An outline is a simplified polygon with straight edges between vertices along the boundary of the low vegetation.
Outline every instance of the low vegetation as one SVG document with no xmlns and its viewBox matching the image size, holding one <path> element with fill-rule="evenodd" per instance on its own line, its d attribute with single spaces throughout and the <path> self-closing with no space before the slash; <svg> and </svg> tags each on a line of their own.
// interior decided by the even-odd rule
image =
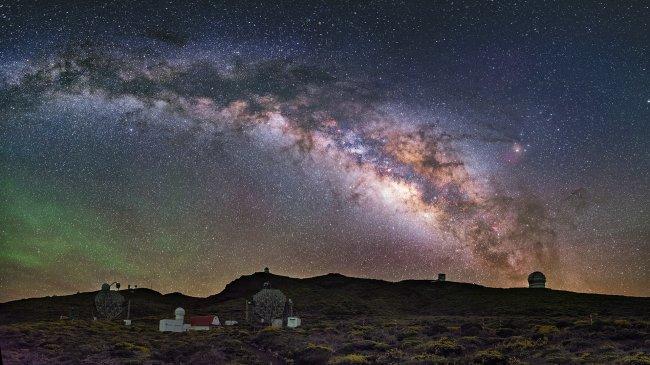
<svg viewBox="0 0 650 365">
<path fill-rule="evenodd" d="M 333 320 L 306 320 L 304 326 L 297 329 L 254 328 L 246 326 L 221 327 L 207 332 L 159 333 L 154 318 L 137 320 L 129 328 L 117 322 L 77 320 L 63 320 L 13 324 L 0 326 L 0 343 L 4 364 L 73 362 L 94 363 L 104 362 L 161 364 L 172 363 L 216 364 L 221 363 L 263 364 L 292 362 L 296 364 L 428 364 L 461 363 L 491 364 L 556 363 L 598 363 L 649 364 L 650 323 L 644 319 L 626 318 L 600 318 L 594 322 L 580 318 L 517 318 L 440 316 L 403 318 L 381 317 L 355 317 Z"/>
</svg>

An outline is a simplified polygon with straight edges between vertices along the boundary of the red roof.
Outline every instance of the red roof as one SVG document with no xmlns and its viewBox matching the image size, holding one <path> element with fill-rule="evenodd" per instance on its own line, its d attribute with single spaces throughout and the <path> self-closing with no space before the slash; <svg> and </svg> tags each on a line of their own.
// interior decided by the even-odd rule
<svg viewBox="0 0 650 365">
<path fill-rule="evenodd" d="M 193 316 L 189 318 L 190 325 L 193 326 L 211 326 L 214 319 L 214 315 L 210 315 L 206 316 Z"/>
</svg>

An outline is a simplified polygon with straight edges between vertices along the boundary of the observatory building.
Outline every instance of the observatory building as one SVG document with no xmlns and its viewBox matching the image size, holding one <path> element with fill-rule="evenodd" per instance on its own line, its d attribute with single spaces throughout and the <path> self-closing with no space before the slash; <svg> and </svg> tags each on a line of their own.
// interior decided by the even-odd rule
<svg viewBox="0 0 650 365">
<path fill-rule="evenodd" d="M 159 332 L 185 332 L 190 328 L 190 324 L 184 324 L 185 310 L 179 307 L 175 311 L 175 319 L 164 319 L 160 320 L 159 325 Z"/>
<path fill-rule="evenodd" d="M 545 275 L 542 272 L 536 271 L 532 273 L 528 276 L 529 289 L 530 288 L 545 288 L 546 279 Z"/>
<path fill-rule="evenodd" d="M 193 316 L 189 317 L 189 323 L 185 323 L 185 310 L 179 307 L 174 311 L 175 319 L 163 319 L 159 321 L 159 332 L 184 332 L 190 330 L 209 330 L 214 327 L 220 325 L 219 318 L 215 315 Z"/>
<path fill-rule="evenodd" d="M 214 315 L 205 315 L 203 316 L 193 316 L 189 317 L 190 327 L 191 330 L 210 330 L 212 327 L 221 325 L 218 317 Z"/>
</svg>

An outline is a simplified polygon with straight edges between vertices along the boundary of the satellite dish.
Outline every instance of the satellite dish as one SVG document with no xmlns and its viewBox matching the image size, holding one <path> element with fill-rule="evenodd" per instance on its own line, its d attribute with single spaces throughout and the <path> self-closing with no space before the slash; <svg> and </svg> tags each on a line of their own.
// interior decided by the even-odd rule
<svg viewBox="0 0 650 365">
<path fill-rule="evenodd" d="M 253 312 L 266 323 L 270 324 L 273 319 L 282 317 L 285 308 L 286 298 L 282 291 L 270 288 L 270 283 L 266 282 L 263 287 L 263 289 L 253 296 L 253 304 L 254 302 Z"/>
<path fill-rule="evenodd" d="M 123 308 L 124 299 L 122 295 L 115 291 L 110 291 L 110 284 L 103 284 L 99 293 L 95 297 L 95 305 L 99 315 L 109 320 L 116 318 L 122 312 Z M 119 283 L 115 286 L 119 288 Z"/>
</svg>

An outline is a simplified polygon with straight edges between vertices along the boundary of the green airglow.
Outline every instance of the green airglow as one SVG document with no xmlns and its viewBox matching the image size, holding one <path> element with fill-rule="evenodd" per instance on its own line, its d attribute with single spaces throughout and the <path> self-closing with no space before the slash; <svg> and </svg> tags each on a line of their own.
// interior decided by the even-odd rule
<svg viewBox="0 0 650 365">
<path fill-rule="evenodd" d="M 54 200 L 56 187 L 39 182 L 35 185 L 33 179 L 27 187 L 19 178 L 1 177 L 0 182 L 0 193 L 3 203 L 0 209 L 0 261 L 4 265 L 11 264 L 26 268 L 66 266 L 73 262 L 91 262 L 103 269 L 117 270 L 125 274 L 134 273 L 134 268 L 126 259 L 123 252 L 117 249 L 120 237 L 110 232 L 115 231 L 108 222 L 79 201 L 74 199 L 63 201 Z"/>
</svg>

